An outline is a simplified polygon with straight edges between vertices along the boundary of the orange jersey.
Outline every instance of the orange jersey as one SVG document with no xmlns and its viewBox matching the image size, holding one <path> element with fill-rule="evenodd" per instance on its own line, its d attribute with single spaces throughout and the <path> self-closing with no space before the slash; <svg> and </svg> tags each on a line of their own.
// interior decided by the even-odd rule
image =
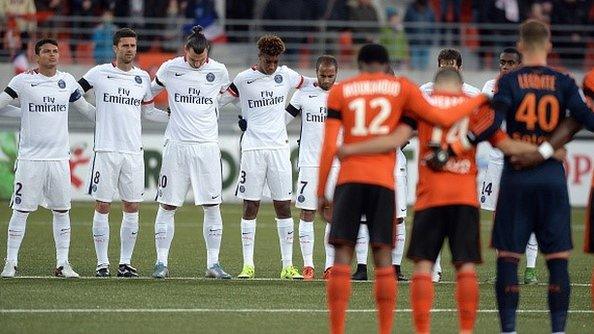
<svg viewBox="0 0 594 334">
<path fill-rule="evenodd" d="M 356 143 L 393 132 L 399 122 L 403 110 L 411 111 L 424 120 L 437 124 L 450 125 L 463 116 L 469 114 L 472 110 L 486 101 L 485 97 L 478 97 L 458 108 L 442 112 L 430 104 L 416 85 L 405 78 L 381 73 L 364 73 L 339 83 L 330 90 L 327 102 L 328 116 L 325 126 L 325 134 L 320 163 L 320 173 L 318 185 L 318 196 L 323 197 L 330 166 L 336 151 L 336 139 L 339 129 L 343 127 L 344 144 Z M 349 156 L 342 160 L 337 185 L 348 183 L 359 183 L 377 185 L 390 189 L 394 189 L 394 178 L 395 150 L 381 154 Z"/>
<path fill-rule="evenodd" d="M 418 122 L 419 156 L 419 174 L 416 197 L 415 210 L 420 210 L 432 207 L 448 205 L 469 205 L 478 207 L 477 182 L 476 148 L 473 146 L 468 149 L 449 159 L 442 171 L 434 171 L 427 166 L 423 158 L 433 150 L 428 146 L 432 143 L 439 143 L 443 148 L 459 141 L 467 141 L 466 137 L 469 132 L 480 133 L 493 124 L 494 112 L 489 108 L 476 109 L 469 117 L 463 118 L 450 127 L 438 127 L 423 121 Z M 433 93 L 431 97 L 432 103 L 443 108 L 458 105 L 468 99 L 468 96 L 461 94 Z"/>
</svg>

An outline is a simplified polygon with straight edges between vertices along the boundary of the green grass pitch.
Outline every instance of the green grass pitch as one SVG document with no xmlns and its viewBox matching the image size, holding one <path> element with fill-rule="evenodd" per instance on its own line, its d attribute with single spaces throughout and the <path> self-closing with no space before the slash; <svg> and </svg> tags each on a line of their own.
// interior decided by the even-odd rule
<svg viewBox="0 0 594 334">
<path fill-rule="evenodd" d="M 277 280 L 281 267 L 277 233 L 271 205 L 262 205 L 258 219 L 255 256 L 257 277 L 270 280 L 238 281 L 218 281 L 202 279 L 206 263 L 202 227 L 202 209 L 189 205 L 181 208 L 176 215 L 176 230 L 170 257 L 171 280 L 157 281 L 149 278 L 155 259 L 153 228 L 156 203 L 142 204 L 140 232 L 132 262 L 144 278 L 138 279 L 94 279 L 95 255 L 91 233 L 92 203 L 74 203 L 71 215 L 72 224 L 71 263 L 84 279 L 66 280 L 50 278 L 55 260 L 50 213 L 44 209 L 30 215 L 19 259 L 20 274 L 26 278 L 0 280 L 0 333 L 82 333 L 113 332 L 138 333 L 160 332 L 191 333 L 322 333 L 327 331 L 327 320 L 324 283 L 320 280 L 312 282 L 290 282 Z M 573 210 L 573 233 L 575 248 L 570 265 L 572 284 L 571 312 L 568 322 L 568 333 L 594 333 L 594 315 L 591 310 L 589 280 L 594 258 L 582 253 L 583 233 L 583 210 Z M 522 286 L 517 330 L 522 333 L 550 333 L 545 284 L 536 286 Z M 453 269 L 449 265 L 449 251 L 444 251 L 444 283 L 436 284 L 432 329 L 434 333 L 453 333 L 457 331 L 457 316 L 455 309 Z M 372 282 L 354 283 L 347 322 L 347 333 L 372 333 L 376 331 Z M 222 208 L 224 228 L 221 262 L 228 272 L 237 275 L 242 267 L 240 228 L 241 206 L 224 204 Z M 498 333 L 499 328 L 492 284 L 480 283 L 480 308 L 475 333 Z M 399 284 L 394 333 L 412 333 L 408 284 Z M 484 264 L 479 268 L 479 277 L 482 283 L 494 275 L 494 251 L 487 248 L 491 226 L 488 214 L 483 214 L 482 234 Z M 119 258 L 119 230 L 121 210 L 119 205 L 114 205 L 110 218 L 111 236 L 109 252 L 113 272 Z M 323 222 L 316 223 L 315 263 L 317 276 L 321 278 L 324 262 L 323 239 Z M 7 227 L 10 211 L 4 201 L 0 213 L 0 259 L 5 257 Z M 547 282 L 544 260 L 540 256 L 537 263 L 540 283 Z M 297 237 L 294 247 L 294 262 L 299 268 L 302 263 Z M 410 276 L 411 262 L 404 260 L 403 269 Z M 411 229 L 410 216 L 406 228 Z"/>
</svg>

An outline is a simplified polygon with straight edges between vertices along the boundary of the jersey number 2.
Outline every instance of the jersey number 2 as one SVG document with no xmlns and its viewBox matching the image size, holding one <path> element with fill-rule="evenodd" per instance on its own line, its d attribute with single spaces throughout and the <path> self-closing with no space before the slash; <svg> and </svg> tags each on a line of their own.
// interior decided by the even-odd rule
<svg viewBox="0 0 594 334">
<path fill-rule="evenodd" d="M 366 101 L 364 98 L 357 98 L 349 103 L 349 108 L 354 111 L 355 116 L 354 125 L 351 129 L 351 135 L 356 136 L 379 135 L 388 134 L 390 128 L 382 123 L 390 116 L 392 110 L 389 100 L 383 97 L 378 97 L 369 101 L 369 106 L 372 108 L 379 108 L 378 114 L 370 121 L 369 126 L 366 126 L 366 112 L 367 114 Z"/>
</svg>

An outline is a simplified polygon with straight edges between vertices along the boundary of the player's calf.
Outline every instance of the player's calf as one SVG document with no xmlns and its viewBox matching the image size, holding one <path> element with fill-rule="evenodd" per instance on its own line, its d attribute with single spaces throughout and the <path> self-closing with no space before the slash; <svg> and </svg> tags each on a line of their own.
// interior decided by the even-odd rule
<svg viewBox="0 0 594 334">
<path fill-rule="evenodd" d="M 17 273 L 18 261 L 18 255 L 22 241 L 24 237 L 26 227 L 27 219 L 29 212 L 15 210 L 14 209 L 8 226 L 7 247 L 7 253 L 5 266 L 0 276 L 6 278 L 15 277 Z"/>
<path fill-rule="evenodd" d="M 516 326 L 516 311 L 518 306 L 519 296 L 518 273 L 518 265 L 521 254 L 500 251 L 497 260 L 497 276 L 495 286 L 501 329 L 502 333 L 510 333 L 515 332 Z"/>
<path fill-rule="evenodd" d="M 570 280 L 568 270 L 568 257 L 561 255 L 556 257 L 547 256 L 547 265 L 549 272 L 548 301 L 551 319 L 552 333 L 557 333 L 564 332 L 565 328 L 569 303 L 571 289 L 570 286 Z"/>
<path fill-rule="evenodd" d="M 310 210 L 302 209 L 301 212 L 299 226 L 299 241 L 304 263 L 302 272 L 302 276 L 307 280 L 313 279 L 315 274 L 313 260 L 313 253 L 315 237 L 314 234 L 314 225 L 315 210 Z"/>
<path fill-rule="evenodd" d="M 164 204 L 160 204 L 156 215 L 154 228 L 155 234 L 155 243 L 157 255 L 157 259 L 152 276 L 154 278 L 165 278 L 169 276 L 168 261 L 168 256 L 171 244 L 174 234 L 174 225 L 175 227 L 174 218 L 177 207 L 175 206 Z"/>
<path fill-rule="evenodd" d="M 410 289 L 412 309 L 413 309 L 413 319 L 415 327 L 417 333 L 429 333 L 430 329 L 430 311 L 434 295 L 434 288 L 432 280 L 432 272 L 433 262 L 428 260 L 417 260 L 415 262 L 413 275 Z"/>
<path fill-rule="evenodd" d="M 460 333 L 472 333 L 476 319 L 478 303 L 479 301 L 479 289 L 475 266 L 473 263 L 464 263 L 457 266 L 457 274 L 456 297 L 458 308 L 459 323 Z"/>
<path fill-rule="evenodd" d="M 120 240 L 121 242 L 119 267 L 122 268 L 122 265 L 127 265 L 128 268 L 134 269 L 131 265 L 131 259 L 137 238 L 139 227 L 139 203 L 123 201 L 123 215 L 120 230 Z M 137 270 L 127 270 L 126 273 L 130 273 L 122 276 L 126 277 L 135 277 L 134 274 Z M 119 269 L 118 274 L 119 276 L 120 271 Z"/>
</svg>

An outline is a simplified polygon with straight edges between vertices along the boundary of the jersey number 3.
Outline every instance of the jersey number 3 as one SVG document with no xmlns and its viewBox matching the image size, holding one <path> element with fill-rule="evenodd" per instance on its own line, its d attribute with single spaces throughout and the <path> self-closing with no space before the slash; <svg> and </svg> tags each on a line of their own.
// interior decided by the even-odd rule
<svg viewBox="0 0 594 334">
<path fill-rule="evenodd" d="M 357 98 L 350 102 L 348 106 L 354 113 L 354 125 L 351 129 L 351 135 L 356 136 L 379 135 L 389 134 L 389 126 L 383 124 L 390 115 L 392 110 L 391 105 L 389 100 L 383 97 L 378 97 L 369 101 L 369 107 L 374 108 L 379 108 L 379 111 L 375 117 L 370 121 L 369 126 L 366 126 L 366 116 L 367 112 L 366 101 L 364 98 Z"/>
</svg>

